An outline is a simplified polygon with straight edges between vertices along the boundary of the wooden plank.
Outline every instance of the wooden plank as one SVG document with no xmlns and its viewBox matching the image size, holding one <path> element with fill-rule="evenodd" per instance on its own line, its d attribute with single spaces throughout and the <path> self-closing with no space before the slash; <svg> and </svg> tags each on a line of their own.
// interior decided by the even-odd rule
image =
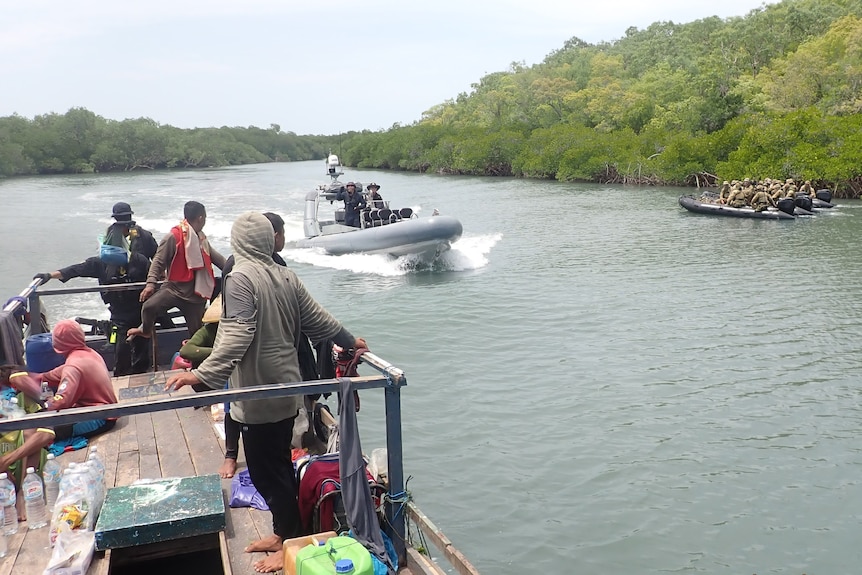
<svg viewBox="0 0 862 575">
<path fill-rule="evenodd" d="M 127 485 L 132 483 L 140 477 L 140 455 L 137 437 L 138 419 L 146 418 L 149 415 L 139 415 L 126 418 L 126 423 L 119 431 L 117 461 L 113 485 L 108 483 L 108 487 L 112 487 L 118 485 Z"/>
<path fill-rule="evenodd" d="M 24 543 L 27 528 L 25 524 L 19 522 L 19 530 L 15 535 L 7 536 L 7 556 L 0 560 L 0 575 L 7 575 L 23 573 L 23 567 L 18 567 L 18 558 L 22 551 L 22 547 Z"/>
<path fill-rule="evenodd" d="M 111 555 L 111 550 L 107 550 L 103 552 L 95 552 L 89 568 L 86 575 L 109 575 L 110 571 Z"/>
<path fill-rule="evenodd" d="M 159 464 L 161 468 L 162 477 L 187 477 L 195 474 L 194 466 L 190 454 L 190 445 L 187 444 L 178 417 L 186 417 L 185 409 L 152 413 L 152 419 Z"/>
<path fill-rule="evenodd" d="M 43 572 L 48 563 L 50 557 L 49 530 L 48 526 L 33 530 L 29 530 L 27 523 L 19 523 L 19 532 L 16 537 L 23 535 L 23 540 L 14 562 L 13 574 L 38 574 Z M 4 562 L 10 562 L 7 557 Z"/>
<path fill-rule="evenodd" d="M 233 571 L 237 573 L 254 573 L 253 565 L 262 555 L 255 553 L 245 553 L 244 548 L 252 542 L 261 538 L 260 534 L 256 529 L 248 508 L 229 509 L 226 519 L 226 530 L 227 554 Z"/>
<path fill-rule="evenodd" d="M 408 563 L 403 570 L 399 564 L 399 574 L 404 575 L 446 575 L 444 570 L 441 568 L 429 558 L 410 546 L 407 550 Z"/>
<path fill-rule="evenodd" d="M 232 575 L 232 569 L 228 551 L 227 540 L 224 530 L 219 533 L 219 543 L 220 553 L 222 560 L 222 567 L 223 575 Z"/>
<path fill-rule="evenodd" d="M 151 414 L 147 414 L 142 417 L 137 417 L 137 434 L 139 457 L 139 478 L 158 478 L 163 477 L 161 468 L 159 464 L 159 458 L 156 443 L 153 418 Z"/>
<path fill-rule="evenodd" d="M 185 409 L 180 412 L 179 422 L 187 445 L 194 448 L 188 449 L 196 474 L 203 475 L 217 472 L 224 459 L 224 451 L 214 427 L 209 408 Z"/>
<path fill-rule="evenodd" d="M 413 521 L 422 532 L 435 546 L 439 551 L 443 553 L 450 565 L 461 575 L 479 575 L 477 570 L 462 553 L 453 546 L 451 542 L 440 529 L 435 526 L 425 514 L 420 511 L 413 502 L 408 502 L 405 506 L 408 518 Z"/>
</svg>

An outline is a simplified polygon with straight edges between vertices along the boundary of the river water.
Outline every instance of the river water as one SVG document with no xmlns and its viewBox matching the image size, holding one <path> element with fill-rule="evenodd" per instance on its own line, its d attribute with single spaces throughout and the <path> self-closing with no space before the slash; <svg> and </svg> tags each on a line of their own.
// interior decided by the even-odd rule
<svg viewBox="0 0 862 575">
<path fill-rule="evenodd" d="M 435 269 L 419 269 L 379 256 L 331 256 L 288 248 L 282 253 L 319 300 L 381 356 L 406 370 L 408 385 L 403 392 L 405 468 L 414 500 L 483 573 L 496 575 L 592 573 L 601 575 L 663 572 L 824 574 L 857 573 L 862 559 L 859 537 L 862 518 L 862 416 L 859 387 L 862 322 L 862 268 L 858 240 L 862 231 L 862 203 L 845 199 L 836 211 L 794 221 L 733 220 L 688 214 L 675 203 L 681 190 L 393 173 L 353 170 L 346 177 L 382 183 L 381 194 L 395 206 L 409 206 L 427 216 L 434 208 L 461 219 L 466 233 Z M 93 255 L 114 201 L 131 202 L 139 224 L 161 235 L 177 222 L 185 200 L 201 200 L 208 208 L 207 232 L 218 250 L 228 253 L 231 219 L 245 210 L 276 211 L 286 218 L 288 239 L 301 237 L 302 197 L 325 179 L 323 161 L 196 171 L 28 178 L 0 181 L 2 256 L 1 288 L 8 297 L 21 291 L 35 272 L 50 271 Z M 359 418 L 366 452 L 383 445 L 382 398 L 369 394 Z M 82 294 L 65 307 L 49 303 L 49 317 L 106 315 L 98 299 Z"/>
</svg>

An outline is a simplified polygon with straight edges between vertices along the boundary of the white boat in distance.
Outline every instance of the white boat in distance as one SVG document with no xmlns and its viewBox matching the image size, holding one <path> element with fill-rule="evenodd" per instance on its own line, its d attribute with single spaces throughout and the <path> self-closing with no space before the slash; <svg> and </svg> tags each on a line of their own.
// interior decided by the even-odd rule
<svg viewBox="0 0 862 575">
<path fill-rule="evenodd" d="M 337 194 L 346 186 L 337 178 L 343 174 L 338 156 L 330 154 L 326 162 L 330 183 L 322 185 L 307 194 L 304 216 L 304 238 L 294 243 L 297 248 L 322 247 L 329 255 L 341 255 L 355 253 L 384 254 L 396 257 L 414 254 L 424 261 L 431 261 L 450 248 L 452 243 L 460 239 L 463 229 L 459 220 L 451 216 L 439 215 L 436 209 L 431 217 L 420 218 L 411 208 L 391 209 L 388 201 L 383 201 L 384 208 L 366 208 L 360 216 L 360 227 L 345 226 L 344 207 L 335 210 L 333 219 L 321 219 L 319 212 L 321 200 L 332 202 L 337 201 Z M 362 184 L 356 183 L 356 193 L 363 193 Z"/>
</svg>

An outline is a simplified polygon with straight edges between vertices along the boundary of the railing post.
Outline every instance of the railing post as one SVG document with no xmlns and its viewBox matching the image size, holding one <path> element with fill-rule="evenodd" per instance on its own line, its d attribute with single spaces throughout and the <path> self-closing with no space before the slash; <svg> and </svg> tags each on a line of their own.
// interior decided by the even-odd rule
<svg viewBox="0 0 862 575">
<path fill-rule="evenodd" d="M 389 495 L 393 497 L 396 501 L 388 501 L 385 510 L 387 521 L 386 531 L 394 545 L 398 559 L 399 566 L 406 565 L 406 497 L 404 481 L 402 441 L 400 390 L 399 384 L 392 384 L 390 379 L 390 385 L 385 386 L 385 408 L 388 466 Z M 402 379 L 401 386 L 405 383 Z"/>
<path fill-rule="evenodd" d="M 34 335 L 39 333 L 43 333 L 42 327 L 40 298 L 37 292 L 35 290 L 28 296 L 29 304 L 28 303 L 30 318 L 30 334 Z"/>
</svg>

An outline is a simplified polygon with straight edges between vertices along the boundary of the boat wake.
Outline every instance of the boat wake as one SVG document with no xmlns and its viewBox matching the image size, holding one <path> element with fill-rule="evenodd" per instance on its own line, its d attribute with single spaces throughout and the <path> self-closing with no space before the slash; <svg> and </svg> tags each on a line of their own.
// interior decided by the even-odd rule
<svg viewBox="0 0 862 575">
<path fill-rule="evenodd" d="M 423 262 L 419 256 L 408 255 L 397 258 L 380 254 L 347 254 L 335 256 L 326 254 L 322 248 L 285 249 L 281 252 L 282 256 L 294 262 L 364 274 L 390 277 L 425 271 L 438 272 L 475 270 L 486 266 L 489 262 L 488 256 L 491 250 L 502 238 L 502 233 L 471 237 L 463 237 L 432 262 Z"/>
</svg>

